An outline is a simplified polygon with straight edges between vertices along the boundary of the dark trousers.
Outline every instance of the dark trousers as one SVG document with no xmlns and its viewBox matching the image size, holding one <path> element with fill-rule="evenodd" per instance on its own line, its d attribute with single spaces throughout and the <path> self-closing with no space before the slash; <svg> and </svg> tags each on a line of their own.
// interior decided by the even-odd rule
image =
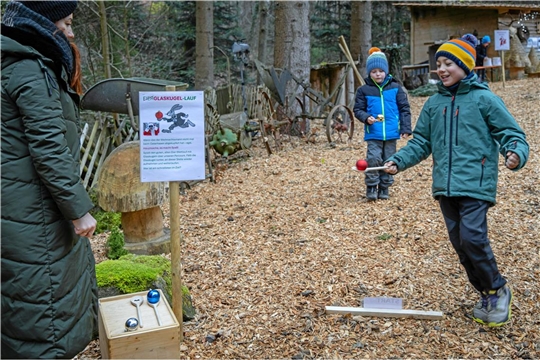
<svg viewBox="0 0 540 360">
<path fill-rule="evenodd" d="M 477 75 L 481 82 L 487 81 L 486 80 L 486 70 L 484 69 L 478 69 L 477 71 Z"/>
<path fill-rule="evenodd" d="M 367 157 L 368 167 L 379 167 L 384 165 L 384 161 L 396 153 L 397 140 L 379 141 L 381 140 L 367 140 Z M 365 172 L 365 184 L 368 186 L 384 188 L 388 188 L 393 184 L 394 180 L 393 176 L 381 170 L 379 171 L 373 171 Z"/>
<path fill-rule="evenodd" d="M 470 282 L 478 291 L 496 290 L 505 285 L 506 281 L 501 275 L 498 270 L 497 264 L 487 236 L 487 212 L 490 206 L 489 202 L 468 197 L 447 197 L 441 196 L 439 199 L 440 206 L 447 228 L 450 241 L 458 255 L 460 261 L 465 269 Z"/>
</svg>

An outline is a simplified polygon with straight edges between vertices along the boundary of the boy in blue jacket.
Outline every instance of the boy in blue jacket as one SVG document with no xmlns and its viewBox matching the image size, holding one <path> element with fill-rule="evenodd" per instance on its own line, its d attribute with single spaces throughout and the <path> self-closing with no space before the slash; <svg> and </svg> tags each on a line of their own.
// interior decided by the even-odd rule
<svg viewBox="0 0 540 360">
<path fill-rule="evenodd" d="M 437 71 L 441 81 L 438 85 L 438 93 L 430 97 L 425 103 L 418 120 L 411 140 L 385 163 L 388 173 L 395 174 L 417 164 L 431 155 L 433 159 L 432 194 L 439 203 L 445 221 L 450 241 L 466 271 L 469 281 L 480 293 L 480 300 L 473 309 L 473 320 L 491 327 L 502 326 L 510 320 L 511 314 L 512 291 L 500 273 L 488 239 L 487 218 L 488 209 L 495 204 L 498 178 L 498 153 L 505 157 L 505 166 L 514 171 L 520 169 L 526 164 L 529 154 L 529 147 L 524 133 L 499 97 L 492 93 L 487 85 L 477 82 L 477 76 L 473 71 L 476 56 L 474 45 L 462 39 L 454 39 L 443 44 L 436 53 Z"/>
<path fill-rule="evenodd" d="M 368 76 L 365 80 L 366 84 L 358 88 L 354 107 L 354 114 L 357 119 L 364 123 L 364 139 L 367 143 L 367 154 L 366 159 L 369 167 L 381 167 L 384 160 L 396 153 L 396 143 L 399 138 L 407 138 L 411 133 L 411 118 L 410 107 L 407 96 L 401 85 L 388 73 L 388 62 L 384 53 L 378 48 L 371 48 L 366 64 Z M 389 187 L 394 183 L 393 176 L 383 171 L 365 172 L 366 196 L 369 201 L 389 198 Z"/>
</svg>

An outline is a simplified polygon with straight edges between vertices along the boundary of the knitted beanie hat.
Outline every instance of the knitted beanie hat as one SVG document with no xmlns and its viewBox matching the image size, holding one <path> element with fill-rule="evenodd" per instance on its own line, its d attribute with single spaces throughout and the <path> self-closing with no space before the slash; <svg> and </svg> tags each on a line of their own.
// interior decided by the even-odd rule
<svg viewBox="0 0 540 360">
<path fill-rule="evenodd" d="M 486 35 L 482 38 L 482 44 L 491 43 L 491 41 L 490 36 Z"/>
<path fill-rule="evenodd" d="M 453 39 L 442 44 L 437 51 L 435 55 L 436 61 L 441 55 L 451 60 L 464 70 L 467 75 L 472 71 L 475 66 L 476 58 L 476 53 L 475 46 L 467 41 L 460 39 Z"/>
<path fill-rule="evenodd" d="M 369 50 L 369 55 L 366 62 L 366 67 L 368 75 L 373 69 L 379 69 L 383 70 L 388 75 L 388 63 L 387 59 L 385 55 L 379 48 L 374 47 Z"/>
<path fill-rule="evenodd" d="M 470 33 L 467 33 L 460 38 L 469 42 L 475 46 L 478 44 L 478 40 L 476 36 Z"/>
<path fill-rule="evenodd" d="M 24 1 L 20 1 L 23 5 L 53 22 L 53 23 L 66 17 L 74 12 L 77 6 L 77 2 L 76 0 L 36 1 L 26 1 L 22 0 Z"/>
</svg>

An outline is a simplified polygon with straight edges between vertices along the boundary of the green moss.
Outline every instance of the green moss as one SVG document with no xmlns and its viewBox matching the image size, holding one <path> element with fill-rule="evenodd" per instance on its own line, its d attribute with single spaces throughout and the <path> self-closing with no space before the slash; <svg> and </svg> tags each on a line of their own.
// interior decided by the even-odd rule
<svg viewBox="0 0 540 360">
<path fill-rule="evenodd" d="M 154 281 L 160 277 L 164 278 L 167 284 L 167 288 L 171 289 L 171 281 L 170 276 L 163 276 L 171 272 L 171 265 L 169 260 L 158 255 L 152 256 L 138 256 L 133 254 L 129 254 L 119 258 L 118 260 L 108 260 L 96 265 L 96 274 L 99 287 L 115 287 L 124 293 L 130 293 L 144 291 L 149 289 Z"/>
<path fill-rule="evenodd" d="M 116 260 L 108 260 L 96 265 L 96 271 L 98 286 L 101 288 L 107 288 L 111 287 L 117 289 L 122 293 L 127 294 L 145 291 L 159 284 L 158 287 L 165 291 L 165 296 L 170 305 L 172 302 L 172 287 L 171 264 L 170 260 L 158 255 L 149 256 L 143 255 L 127 254 Z M 183 320 L 187 321 L 194 318 L 196 311 L 192 303 L 188 287 L 182 284 L 181 291 Z"/>
</svg>

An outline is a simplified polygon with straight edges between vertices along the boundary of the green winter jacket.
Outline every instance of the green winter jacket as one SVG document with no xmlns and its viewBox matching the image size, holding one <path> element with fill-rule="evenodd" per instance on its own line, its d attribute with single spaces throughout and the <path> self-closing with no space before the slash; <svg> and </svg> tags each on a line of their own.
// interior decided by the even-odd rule
<svg viewBox="0 0 540 360">
<path fill-rule="evenodd" d="M 520 157 L 520 164 L 515 170 L 522 168 L 528 160 L 529 146 L 523 131 L 509 112 L 500 98 L 491 92 L 488 86 L 477 81 L 475 73 L 472 77 L 462 80 L 455 95 L 439 82 L 438 92 L 426 101 L 419 117 L 411 140 L 393 156 L 386 160 L 395 162 L 400 172 L 417 164 L 431 155 L 433 159 L 432 183 L 432 192 L 435 199 L 439 196 L 456 197 L 464 196 L 487 201 L 495 205 L 498 179 L 498 153 L 506 157 L 507 151 L 512 151 Z"/>
<path fill-rule="evenodd" d="M 84 349 L 97 333 L 97 290 L 94 259 L 89 240 L 75 234 L 71 220 L 80 218 L 94 207 L 79 177 L 79 118 L 77 105 L 78 97 L 68 86 L 68 76 L 52 45 L 37 36 L 29 36 L 15 29 L 2 26 L 1 47 L 2 54 L 1 73 L 1 230 L 2 234 L 1 247 L 2 290 L 1 305 L 2 358 L 71 358 Z"/>
</svg>

